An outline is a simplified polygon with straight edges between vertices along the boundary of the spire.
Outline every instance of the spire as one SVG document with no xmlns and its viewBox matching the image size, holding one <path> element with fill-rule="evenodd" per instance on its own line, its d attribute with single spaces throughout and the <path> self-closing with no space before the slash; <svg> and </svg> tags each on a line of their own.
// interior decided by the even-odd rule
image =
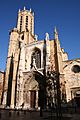
<svg viewBox="0 0 80 120">
<path fill-rule="evenodd" d="M 55 25 L 54 32 L 56 33 L 57 32 L 56 27 Z"/>
<path fill-rule="evenodd" d="M 47 32 L 46 35 L 45 40 L 49 40 L 49 34 Z"/>
<path fill-rule="evenodd" d="M 24 5 L 24 10 L 26 10 L 25 7 Z"/>
<path fill-rule="evenodd" d="M 55 40 L 58 39 L 58 33 L 55 25 L 54 32 L 54 38 Z"/>
</svg>

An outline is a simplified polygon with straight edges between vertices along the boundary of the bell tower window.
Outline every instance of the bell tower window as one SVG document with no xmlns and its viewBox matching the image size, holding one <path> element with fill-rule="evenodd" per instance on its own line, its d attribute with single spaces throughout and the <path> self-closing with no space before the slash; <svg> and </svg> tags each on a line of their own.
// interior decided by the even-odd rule
<svg viewBox="0 0 80 120">
<path fill-rule="evenodd" d="M 32 18 L 31 21 L 31 31 L 30 31 L 32 34 Z"/>
<path fill-rule="evenodd" d="M 22 29 L 22 17 L 21 15 L 20 24 L 20 33 Z"/>
<path fill-rule="evenodd" d="M 26 32 L 28 29 L 28 16 L 26 16 Z"/>
</svg>

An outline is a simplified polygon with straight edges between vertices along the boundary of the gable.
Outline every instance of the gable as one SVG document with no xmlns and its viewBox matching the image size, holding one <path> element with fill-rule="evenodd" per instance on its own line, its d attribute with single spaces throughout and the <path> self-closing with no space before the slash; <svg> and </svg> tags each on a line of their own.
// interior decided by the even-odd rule
<svg viewBox="0 0 80 120">
<path fill-rule="evenodd" d="M 74 73 L 76 72 L 72 69 L 74 68 L 79 71 L 75 71 L 79 73 L 80 64 L 80 60 L 70 60 L 72 61 L 68 61 L 64 63 L 64 67 L 63 68 L 64 72 L 70 73 Z"/>
</svg>

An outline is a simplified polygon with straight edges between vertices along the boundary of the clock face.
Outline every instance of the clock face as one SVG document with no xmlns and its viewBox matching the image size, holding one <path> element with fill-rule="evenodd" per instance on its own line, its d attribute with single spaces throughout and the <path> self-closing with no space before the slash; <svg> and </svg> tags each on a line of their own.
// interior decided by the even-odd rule
<svg viewBox="0 0 80 120">
<path fill-rule="evenodd" d="M 79 65 L 75 65 L 72 67 L 72 71 L 75 73 L 79 73 L 80 71 L 80 66 Z"/>
</svg>

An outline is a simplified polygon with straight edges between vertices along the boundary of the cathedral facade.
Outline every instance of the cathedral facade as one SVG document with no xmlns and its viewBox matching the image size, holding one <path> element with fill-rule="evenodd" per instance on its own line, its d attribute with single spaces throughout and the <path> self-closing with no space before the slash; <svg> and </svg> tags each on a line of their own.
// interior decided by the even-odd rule
<svg viewBox="0 0 80 120">
<path fill-rule="evenodd" d="M 75 98 L 79 100 L 76 101 L 79 101 L 80 89 L 80 59 L 70 60 L 68 60 L 68 56 L 66 52 L 64 52 L 64 49 L 60 47 L 60 43 L 58 35 L 56 28 L 54 30 L 54 38 L 52 39 L 49 38 L 49 34 L 47 32 L 44 40 L 38 40 L 38 36 L 34 34 L 34 14 L 31 9 L 26 11 L 25 6 L 23 10 L 19 10 L 18 13 L 17 26 L 10 31 L 10 39 L 9 43 L 7 60 L 6 67 L 5 79 L 3 93 L 2 104 L 4 107 L 7 106 L 11 108 L 15 108 L 15 107 L 19 108 L 22 106 L 27 109 L 34 108 L 38 109 L 41 105 L 44 107 L 49 105 L 49 101 L 51 103 L 55 103 L 55 99 L 56 93 L 54 86 L 59 87 L 60 91 L 57 91 L 58 95 L 60 95 L 62 101 L 66 100 L 68 102 Z M 55 83 L 59 85 L 54 85 Z"/>
</svg>

